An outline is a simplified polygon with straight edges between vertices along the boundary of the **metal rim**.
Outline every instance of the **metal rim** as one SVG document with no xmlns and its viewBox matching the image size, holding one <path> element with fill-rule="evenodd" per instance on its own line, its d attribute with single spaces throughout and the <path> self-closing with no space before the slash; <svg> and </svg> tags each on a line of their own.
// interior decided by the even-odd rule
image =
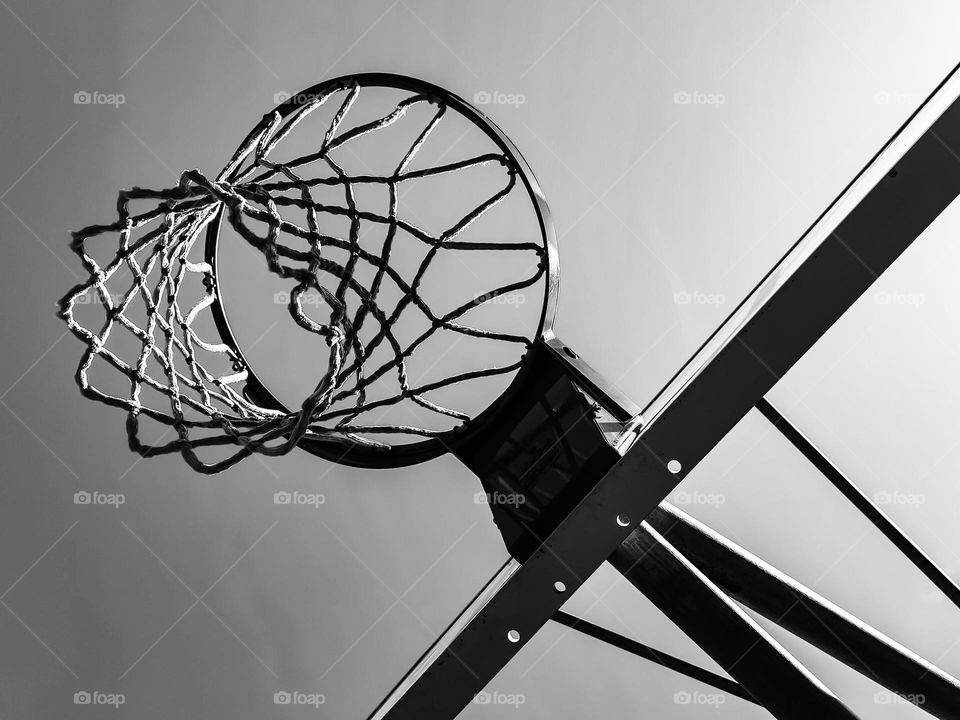
<svg viewBox="0 0 960 720">
<path fill-rule="evenodd" d="M 513 143 L 493 121 L 459 96 L 431 83 L 407 76 L 385 73 L 363 73 L 343 76 L 317 84 L 292 96 L 265 116 L 278 112 L 285 118 L 311 97 L 356 83 L 363 87 L 386 87 L 436 97 L 480 129 L 517 167 L 519 176 L 537 215 L 544 252 L 544 294 L 539 324 L 532 342 L 552 332 L 559 291 L 559 270 L 556 237 L 546 199 L 528 164 Z M 315 455 L 341 464 L 360 467 L 400 467 L 426 461 L 442 455 L 469 438 L 473 428 L 507 404 L 530 370 L 528 348 L 522 358 L 522 363 L 507 389 L 475 418 L 460 426 L 420 441 L 383 448 L 362 445 L 344 437 L 307 438 L 298 443 L 301 448 Z M 208 227 L 205 246 L 205 259 L 211 266 L 217 289 L 211 309 L 220 338 L 234 350 L 248 372 L 245 391 L 258 405 L 285 412 L 290 411 L 265 385 L 245 358 L 227 317 L 223 295 L 218 282 L 218 248 L 223 209 Z M 259 123 L 246 139 L 262 130 Z"/>
</svg>

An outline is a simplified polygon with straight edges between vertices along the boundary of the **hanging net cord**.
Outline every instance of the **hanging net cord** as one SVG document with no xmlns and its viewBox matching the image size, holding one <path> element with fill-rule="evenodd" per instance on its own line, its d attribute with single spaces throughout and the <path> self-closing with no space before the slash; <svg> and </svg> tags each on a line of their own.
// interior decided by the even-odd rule
<svg viewBox="0 0 960 720">
<path fill-rule="evenodd" d="M 74 232 L 72 246 L 91 275 L 61 301 L 60 316 L 87 346 L 75 377 L 84 395 L 128 411 L 127 428 L 131 448 L 145 456 L 179 451 L 194 470 L 213 474 L 255 453 L 280 456 L 308 437 L 390 447 L 369 435 L 396 433 L 433 437 L 442 431 L 413 425 L 362 423 L 360 414 L 408 400 L 458 425 L 470 419 L 466 414 L 430 401 L 425 394 L 443 387 L 517 370 L 532 340 L 521 335 L 479 329 L 456 321 L 476 305 L 534 285 L 546 271 L 546 250 L 538 242 L 476 242 L 457 239 L 474 222 L 519 187 L 516 165 L 510 156 L 496 152 L 416 171 L 407 167 L 448 110 L 442 99 L 412 94 L 386 115 L 337 134 L 361 91 L 358 84 L 316 95 L 285 118 L 277 111 L 267 115 L 213 182 L 197 170 L 184 172 L 177 187 L 161 190 L 134 189 L 118 193 L 118 221 Z M 249 374 L 238 351 L 218 338 L 204 340 L 194 321 L 219 298 L 212 265 L 189 257 L 195 244 L 220 217 L 265 258 L 270 271 L 293 282 L 287 309 L 299 327 L 324 338 L 330 354 L 318 382 L 296 411 L 284 412 L 255 404 L 243 390 Z M 476 250 L 536 253 L 535 270 L 528 277 L 494 288 L 443 314 L 434 313 L 418 291 L 432 261 L 441 253 Z M 504 167 L 505 185 L 435 236 L 399 216 L 398 189 L 405 180 L 444 175 L 491 163 Z M 413 388 L 405 362 L 417 348 L 437 332 L 451 332 L 518 345 L 517 363 L 456 374 Z M 428 103 L 436 110 L 393 172 L 386 176 L 349 174 L 329 155 L 334 149 L 393 124 L 420 103 Z M 343 98 L 317 151 L 283 163 L 271 161 L 271 152 L 306 116 L 336 96 Z M 407 281 L 389 264 L 398 229 L 428 246 L 413 278 Z M 89 369 L 98 357 L 129 380 L 129 394 L 120 395 L 99 389 L 89 380 Z M 424 313 L 429 328 L 403 347 L 392 331 L 404 311 Z M 389 205 L 386 215 L 359 208 L 355 188 L 362 183 L 386 187 Z M 127 362 L 109 348 L 110 335 L 123 325 L 142 344 L 135 362 Z M 140 414 L 174 428 L 176 440 L 147 445 L 139 439 Z M 89 242 L 105 233 L 119 235 L 119 249 L 103 267 L 88 252 Z M 75 319 L 75 305 L 94 301 L 103 304 L 106 320 L 94 331 Z M 387 232 L 380 253 L 360 247 L 360 222 L 384 224 Z M 319 323 L 304 312 L 304 294 L 317 292 L 330 311 L 328 322 Z M 391 312 L 376 303 L 386 276 L 400 289 L 401 299 Z M 396 376 L 395 394 L 368 401 L 368 387 L 389 373 Z M 321 232 L 323 216 L 341 216 L 349 221 L 348 238 Z M 319 203 L 311 194 L 320 186 L 343 189 L 343 205 Z M 215 445 L 232 447 L 227 457 L 209 463 L 198 458 L 197 448 Z M 203 290 L 183 308 L 177 300 L 187 281 L 201 279 Z M 126 267 L 133 279 L 121 293 L 111 293 L 107 283 Z M 299 208 L 306 214 L 305 228 L 280 216 L 279 206 Z M 327 177 L 303 179 L 297 171 L 314 162 L 329 168 Z M 365 368 L 365 361 L 384 343 L 391 359 L 375 367 Z M 373 267 L 373 280 L 363 287 L 353 276 L 361 262 Z M 140 327 L 124 313 L 140 301 L 147 319 Z M 379 326 L 371 339 L 361 343 L 359 331 L 370 320 Z M 146 386 L 170 401 L 148 403 L 141 398 Z M 131 215 L 130 203 L 148 203 L 147 211 Z M 340 250 L 340 262 L 324 255 L 327 247 Z M 267 228 L 259 234 L 249 226 L 250 219 Z M 348 293 L 353 296 L 354 311 L 348 305 Z"/>
</svg>

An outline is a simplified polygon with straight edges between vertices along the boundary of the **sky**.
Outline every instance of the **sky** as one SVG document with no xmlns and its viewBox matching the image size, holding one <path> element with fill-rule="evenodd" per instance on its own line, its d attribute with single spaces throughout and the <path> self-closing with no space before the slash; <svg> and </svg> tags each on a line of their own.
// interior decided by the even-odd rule
<svg viewBox="0 0 960 720">
<path fill-rule="evenodd" d="M 450 455 L 410 468 L 377 472 L 339 466 L 301 452 L 244 464 L 212 478 L 195 474 L 176 456 L 142 460 L 127 449 L 122 412 L 84 400 L 72 381 L 82 347 L 54 315 L 55 303 L 83 274 L 68 246 L 70 230 L 111 219 L 120 187 L 171 187 L 185 168 L 215 174 L 276 97 L 349 72 L 388 71 L 421 77 L 478 103 L 518 146 L 544 189 L 558 234 L 561 274 L 557 335 L 643 406 L 958 61 L 954 29 L 960 11 L 948 2 L 546 2 L 251 2 L 216 0 L 58 4 L 41 0 L 3 0 L 0 199 L 5 343 L 0 389 L 4 452 L 0 510 L 0 717 L 103 717 L 104 707 L 75 705 L 76 692 L 115 702 L 107 717 L 364 718 L 507 557 L 473 477 Z M 769 398 L 954 577 L 960 576 L 955 358 L 960 350 L 955 275 L 960 210 L 951 206 L 775 388 Z M 753 411 L 670 497 L 678 506 L 955 675 L 960 673 L 960 620 L 954 608 Z M 764 711 L 552 623 L 533 638 L 487 689 L 503 702 L 470 705 L 463 718 L 634 717 L 762 718 Z M 606 627 L 719 672 L 715 665 L 607 565 L 564 606 Z M 777 629 L 764 625 L 855 710 L 872 719 L 920 717 L 870 681 Z M 246 320 L 278 358 L 290 354 L 267 317 Z M 272 497 L 283 490 L 323 495 L 317 506 L 277 506 Z M 100 493 L 113 503 L 77 505 L 76 493 Z M 277 692 L 300 693 L 306 705 L 276 705 Z"/>
</svg>

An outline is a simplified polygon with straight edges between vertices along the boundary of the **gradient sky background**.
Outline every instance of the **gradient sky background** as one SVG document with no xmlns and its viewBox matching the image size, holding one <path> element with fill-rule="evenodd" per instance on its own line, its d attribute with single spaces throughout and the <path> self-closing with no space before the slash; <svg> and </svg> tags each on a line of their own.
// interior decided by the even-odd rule
<svg viewBox="0 0 960 720">
<path fill-rule="evenodd" d="M 560 240 L 562 279 L 557 334 L 642 406 L 956 63 L 959 10 L 950 2 L 634 2 L 629 0 L 505 2 L 252 2 L 209 0 L 55 3 L 44 0 L 0 0 L 0 72 L 6 99 L 0 108 L 0 231 L 3 241 L 2 439 L 5 458 L 0 496 L 0 717 L 364 718 L 506 557 L 486 508 L 473 502 L 477 481 L 449 456 L 415 468 L 381 473 L 338 467 L 300 452 L 208 477 L 195 476 L 177 456 L 141 461 L 127 450 L 121 412 L 83 400 L 72 381 L 81 346 L 54 316 L 54 303 L 82 274 L 68 246 L 68 231 L 112 218 L 117 188 L 171 186 L 186 167 L 215 173 L 280 91 L 292 92 L 348 72 L 389 71 L 420 76 L 469 99 L 479 92 L 522 93 L 523 103 L 484 108 L 524 153 L 548 196 Z M 907 500 L 884 507 L 951 575 L 960 578 L 960 505 L 956 367 L 960 209 L 952 206 L 775 389 L 772 400 L 867 492 Z M 960 620 L 955 609 L 770 428 L 752 412 L 673 495 L 676 504 L 955 675 L 960 673 Z M 710 689 L 554 624 L 546 626 L 488 688 L 524 696 L 520 707 L 470 706 L 462 718 L 686 717 L 753 718 L 766 713 L 729 696 L 720 707 L 678 705 L 674 695 Z M 605 566 L 565 607 L 611 629 L 718 670 L 611 568 Z M 878 686 L 774 628 L 773 633 L 865 718 L 921 718 L 920 710 L 889 701 Z M 323 493 L 328 501 L 318 510 L 273 505 L 278 489 Z M 73 706 L 80 690 L 125 694 L 126 704 L 117 711 Z M 317 710 L 274 706 L 274 692 L 323 693 L 326 702 Z M 122 508 L 76 506 L 79 490 L 124 493 Z M 124 94 L 121 107 L 74 104 L 77 91 Z M 677 92 L 718 95 L 714 104 L 682 104 Z M 681 293 L 713 300 L 683 305 Z"/>
</svg>

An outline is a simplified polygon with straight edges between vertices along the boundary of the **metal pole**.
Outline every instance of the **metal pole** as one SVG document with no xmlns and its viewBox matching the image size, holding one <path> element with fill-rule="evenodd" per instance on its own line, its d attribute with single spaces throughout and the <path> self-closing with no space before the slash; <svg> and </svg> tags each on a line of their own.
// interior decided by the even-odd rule
<svg viewBox="0 0 960 720">
<path fill-rule="evenodd" d="M 644 521 L 610 557 L 611 564 L 710 656 L 748 692 L 775 717 L 782 720 L 793 720 L 857 718 L 831 691 L 797 661 L 653 528 Z"/>
<path fill-rule="evenodd" d="M 880 508 L 832 463 L 814 444 L 795 427 L 767 399 L 763 399 L 755 406 L 780 432 L 803 455 L 932 582 L 960 609 L 960 587 Z"/>
<path fill-rule="evenodd" d="M 960 720 L 960 682 L 943 671 L 716 532 L 672 506 L 664 504 L 647 519 L 676 549 L 724 592 L 734 599 L 800 637 L 929 713 L 945 720 Z"/>
<path fill-rule="evenodd" d="M 734 681 L 632 639 L 628 638 L 581 618 L 559 610 L 553 617 L 554 621 L 589 636 L 713 687 L 725 693 L 756 704 L 757 700 Z"/>
</svg>

